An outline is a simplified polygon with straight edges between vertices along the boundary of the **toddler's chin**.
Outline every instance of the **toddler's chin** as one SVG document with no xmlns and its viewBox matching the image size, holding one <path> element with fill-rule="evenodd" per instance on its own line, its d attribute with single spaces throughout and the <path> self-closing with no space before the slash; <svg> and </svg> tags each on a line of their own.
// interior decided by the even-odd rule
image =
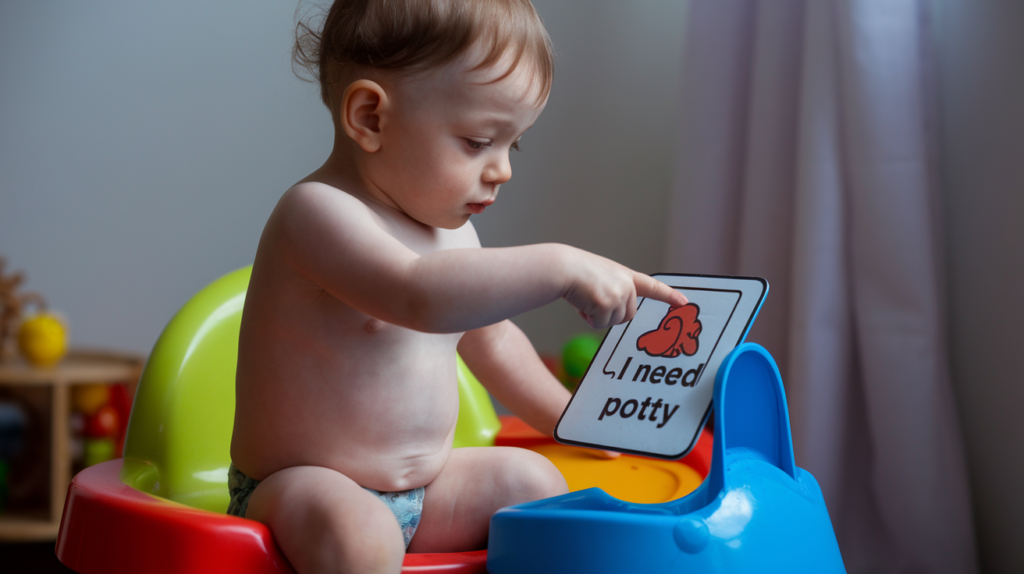
<svg viewBox="0 0 1024 574">
<path fill-rule="evenodd" d="M 470 213 L 442 218 L 441 217 L 429 219 L 427 218 L 421 219 L 416 219 L 422 224 L 437 228 L 452 230 L 458 229 L 465 225 L 470 219 Z"/>
<path fill-rule="evenodd" d="M 445 227 L 446 229 L 450 229 L 452 230 L 460 228 L 470 221 L 470 215 L 465 215 L 460 218 L 455 224 L 449 227 Z"/>
<path fill-rule="evenodd" d="M 468 213 L 462 213 L 456 215 L 449 220 L 446 225 L 439 225 L 436 227 L 442 227 L 448 229 L 456 229 L 460 228 L 470 221 L 472 214 Z"/>
</svg>

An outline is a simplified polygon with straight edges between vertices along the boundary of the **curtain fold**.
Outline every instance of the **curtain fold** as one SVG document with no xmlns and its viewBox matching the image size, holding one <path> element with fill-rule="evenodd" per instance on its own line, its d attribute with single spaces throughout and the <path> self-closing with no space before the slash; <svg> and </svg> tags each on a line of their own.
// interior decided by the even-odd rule
<svg viewBox="0 0 1024 574">
<path fill-rule="evenodd" d="M 933 111 L 927 2 L 909 0 L 693 0 L 687 26 L 678 174 L 670 206 L 666 269 L 698 273 L 754 275 L 768 278 L 772 290 L 749 339 L 763 344 L 775 356 L 786 380 L 798 463 L 820 480 L 849 572 L 968 573 L 977 571 L 965 462 L 947 358 L 938 213 L 938 189 L 931 152 L 935 145 L 929 114 Z"/>
</svg>

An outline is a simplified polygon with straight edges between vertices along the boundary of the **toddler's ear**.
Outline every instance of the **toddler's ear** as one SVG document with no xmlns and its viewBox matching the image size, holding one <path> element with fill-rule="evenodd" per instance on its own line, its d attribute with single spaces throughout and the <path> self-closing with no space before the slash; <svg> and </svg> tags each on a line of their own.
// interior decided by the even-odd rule
<svg viewBox="0 0 1024 574">
<path fill-rule="evenodd" d="M 388 96 L 380 85 L 370 80 L 361 79 L 351 83 L 345 91 L 340 110 L 342 123 L 346 134 L 356 142 L 364 151 L 372 153 L 377 151 L 381 147 L 380 132 L 380 115 L 388 106 Z"/>
</svg>

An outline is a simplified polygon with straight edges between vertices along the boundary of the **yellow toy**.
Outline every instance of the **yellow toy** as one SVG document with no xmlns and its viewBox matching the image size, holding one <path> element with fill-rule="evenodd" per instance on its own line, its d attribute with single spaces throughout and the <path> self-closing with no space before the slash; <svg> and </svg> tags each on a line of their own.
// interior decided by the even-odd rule
<svg viewBox="0 0 1024 574">
<path fill-rule="evenodd" d="M 55 365 L 65 355 L 67 348 L 67 331 L 60 319 L 55 315 L 48 313 L 40 313 L 23 322 L 18 333 L 18 345 L 21 352 L 32 365 L 39 367 L 49 367 Z"/>
</svg>

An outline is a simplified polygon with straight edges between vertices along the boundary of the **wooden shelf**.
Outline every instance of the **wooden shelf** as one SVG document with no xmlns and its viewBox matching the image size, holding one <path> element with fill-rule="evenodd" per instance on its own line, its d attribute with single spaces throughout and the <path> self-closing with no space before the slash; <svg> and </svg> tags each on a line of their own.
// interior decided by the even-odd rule
<svg viewBox="0 0 1024 574">
<path fill-rule="evenodd" d="M 29 385 L 78 384 L 83 383 L 137 380 L 145 358 L 137 355 L 90 350 L 73 350 L 61 362 L 51 368 L 40 368 L 32 366 L 19 357 L 13 360 L 0 362 L 0 384 Z"/>
<path fill-rule="evenodd" d="M 8 513 L 0 515 L 0 540 L 7 542 L 25 542 L 55 540 L 59 529 L 60 515 L 55 522 L 44 510 L 36 513 L 25 514 L 17 513 Z"/>
<path fill-rule="evenodd" d="M 50 441 L 49 508 L 35 513 L 7 512 L 0 515 L 0 541 L 25 541 L 54 540 L 57 535 L 67 489 L 71 479 L 71 467 L 69 419 L 70 415 L 70 387 L 76 384 L 99 383 L 128 383 L 132 392 L 144 366 L 144 356 L 93 350 L 72 350 L 61 362 L 51 368 L 36 368 L 19 359 L 0 362 L 0 387 L 24 387 L 49 388 Z"/>
</svg>

